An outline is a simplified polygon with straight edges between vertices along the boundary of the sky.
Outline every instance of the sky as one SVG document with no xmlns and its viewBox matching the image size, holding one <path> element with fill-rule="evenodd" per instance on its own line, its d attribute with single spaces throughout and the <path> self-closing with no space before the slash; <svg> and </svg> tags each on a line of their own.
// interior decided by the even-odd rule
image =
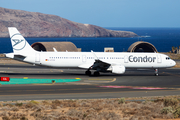
<svg viewBox="0 0 180 120">
<path fill-rule="evenodd" d="M 87 24 L 91 24 L 103 27 L 180 27 L 180 0 L 0 0 L 0 7 L 11 9 L 23 10 L 33 12 L 37 12 L 56 15 L 72 21 Z"/>
</svg>

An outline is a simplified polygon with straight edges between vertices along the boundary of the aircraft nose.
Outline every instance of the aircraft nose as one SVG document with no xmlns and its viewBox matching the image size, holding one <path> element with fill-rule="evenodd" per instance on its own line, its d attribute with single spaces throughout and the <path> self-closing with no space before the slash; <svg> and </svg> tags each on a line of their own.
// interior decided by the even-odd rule
<svg viewBox="0 0 180 120">
<path fill-rule="evenodd" d="M 176 65 L 176 62 L 173 60 L 172 59 L 171 65 L 174 66 Z"/>
</svg>

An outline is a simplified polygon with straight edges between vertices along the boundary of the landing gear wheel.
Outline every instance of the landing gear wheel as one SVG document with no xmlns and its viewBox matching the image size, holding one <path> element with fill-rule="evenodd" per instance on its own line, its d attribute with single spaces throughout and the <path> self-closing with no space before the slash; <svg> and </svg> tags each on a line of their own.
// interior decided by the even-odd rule
<svg viewBox="0 0 180 120">
<path fill-rule="evenodd" d="M 158 74 L 155 74 L 155 76 L 158 76 Z"/>
<path fill-rule="evenodd" d="M 87 75 L 91 75 L 91 70 L 90 72 L 89 70 L 84 73 Z"/>
<path fill-rule="evenodd" d="M 100 74 L 100 73 L 96 71 L 95 73 L 94 71 L 94 76 L 99 76 Z"/>
<path fill-rule="evenodd" d="M 155 76 L 158 76 L 158 69 L 155 69 Z"/>
</svg>

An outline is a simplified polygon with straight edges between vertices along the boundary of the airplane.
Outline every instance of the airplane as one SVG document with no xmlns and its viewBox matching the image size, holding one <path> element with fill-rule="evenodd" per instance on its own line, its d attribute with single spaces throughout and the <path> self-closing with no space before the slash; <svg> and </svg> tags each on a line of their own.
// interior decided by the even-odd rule
<svg viewBox="0 0 180 120">
<path fill-rule="evenodd" d="M 88 52 L 58 52 L 55 48 L 54 50 L 56 51 L 49 52 L 45 52 L 41 51 L 41 52 L 34 50 L 20 33 L 15 27 L 8 27 L 9 32 L 13 51 L 12 53 L 5 53 L 5 56 L 16 60 L 28 63 L 35 65 L 58 68 L 79 68 L 86 69 L 85 74 L 87 75 L 91 75 L 91 70 L 95 70 L 94 75 L 96 76 L 100 75 L 100 72 L 110 72 L 116 74 L 124 74 L 127 68 L 128 69 L 154 69 L 155 71 L 155 75 L 158 76 L 158 69 L 161 68 L 168 68 L 172 67 L 176 65 L 176 62 L 166 55 L 158 53 L 144 53 L 122 52 L 92 52 L 94 51 Z"/>
</svg>

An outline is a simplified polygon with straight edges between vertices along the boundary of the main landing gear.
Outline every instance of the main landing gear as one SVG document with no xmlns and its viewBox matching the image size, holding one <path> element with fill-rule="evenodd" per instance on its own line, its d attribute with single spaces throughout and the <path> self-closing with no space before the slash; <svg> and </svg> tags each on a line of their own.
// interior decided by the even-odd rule
<svg viewBox="0 0 180 120">
<path fill-rule="evenodd" d="M 155 76 L 158 76 L 158 69 L 154 69 L 155 71 Z"/>
<path fill-rule="evenodd" d="M 85 73 L 85 74 L 90 76 L 91 75 L 91 71 L 87 70 Z"/>
<path fill-rule="evenodd" d="M 99 76 L 101 74 L 97 71 L 95 71 L 94 74 L 94 76 Z"/>
<path fill-rule="evenodd" d="M 88 69 L 85 73 L 85 74 L 90 76 L 91 75 L 91 71 L 89 70 Z M 93 75 L 95 76 L 99 76 L 101 74 L 97 71 L 95 71 Z"/>
</svg>

